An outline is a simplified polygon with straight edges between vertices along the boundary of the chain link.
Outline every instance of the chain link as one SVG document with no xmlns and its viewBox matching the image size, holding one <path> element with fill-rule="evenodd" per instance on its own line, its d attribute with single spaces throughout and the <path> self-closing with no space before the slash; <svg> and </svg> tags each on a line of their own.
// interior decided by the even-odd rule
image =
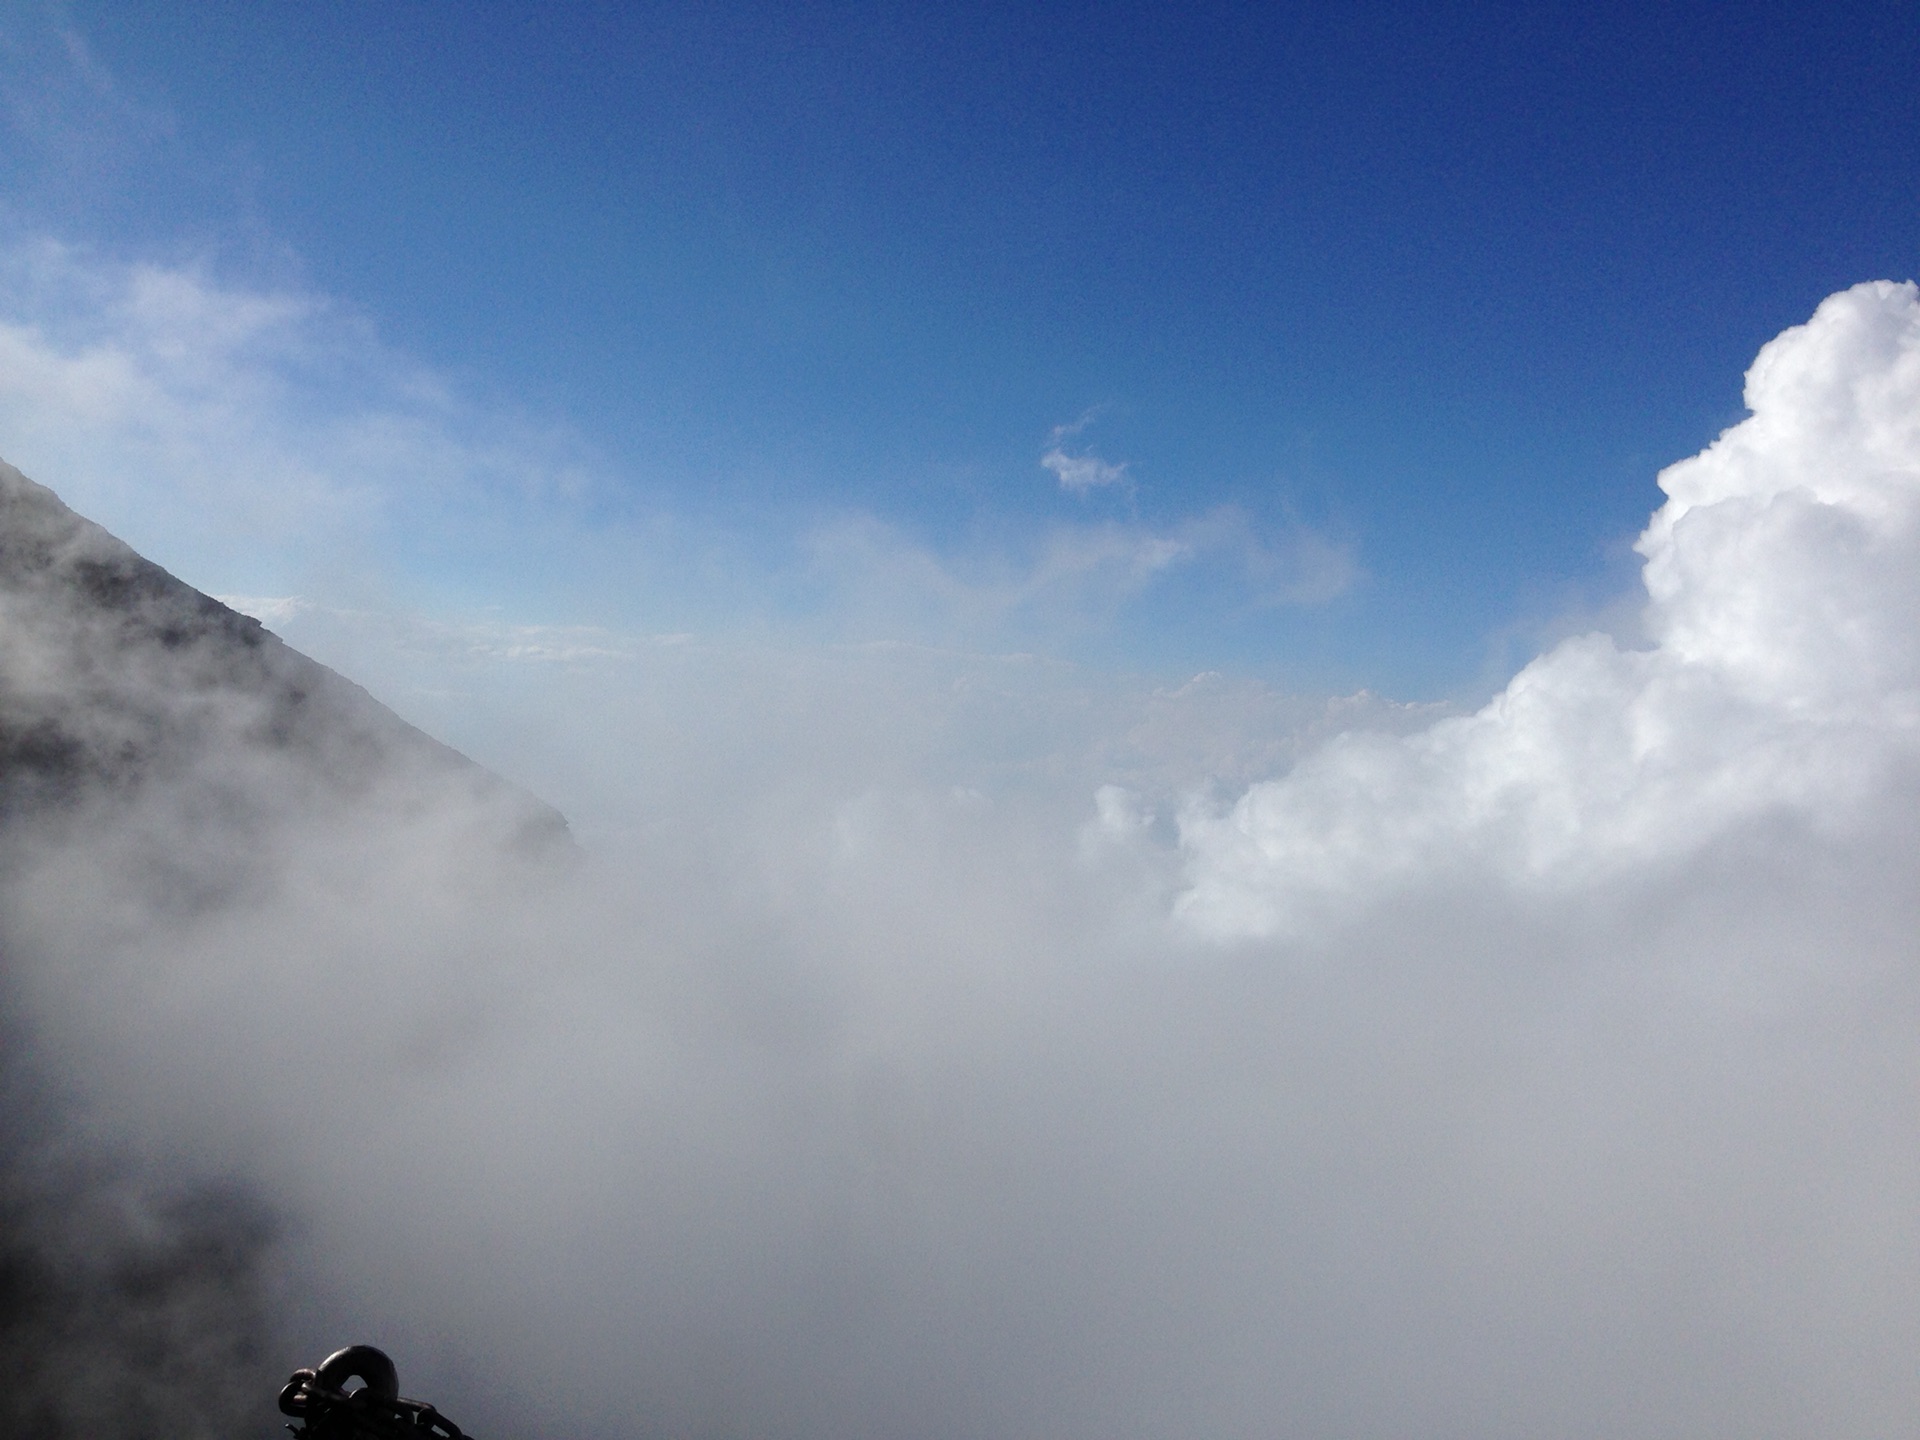
<svg viewBox="0 0 1920 1440">
<path fill-rule="evenodd" d="M 372 1346 L 354 1346 L 333 1355 L 317 1369 L 297 1369 L 279 1394 L 279 1410 L 301 1423 L 285 1427 L 303 1440 L 472 1440 L 432 1405 L 399 1396 L 393 1362 Z M 366 1383 L 351 1392 L 344 1388 L 348 1380 L 358 1377 Z"/>
</svg>

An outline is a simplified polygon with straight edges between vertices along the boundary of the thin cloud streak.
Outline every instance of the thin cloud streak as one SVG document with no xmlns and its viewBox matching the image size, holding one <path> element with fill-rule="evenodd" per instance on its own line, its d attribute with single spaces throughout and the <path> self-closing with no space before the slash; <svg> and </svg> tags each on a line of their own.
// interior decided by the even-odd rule
<svg viewBox="0 0 1920 1440">
<path fill-rule="evenodd" d="M 821 528 L 810 536 L 811 575 L 834 610 L 848 617 L 849 628 L 894 638 L 933 638 L 946 643 L 999 646 L 1063 641 L 1112 628 L 1126 607 L 1177 574 L 1208 570 L 1231 578 L 1247 609 L 1326 604 L 1350 590 L 1362 576 L 1350 547 L 1304 525 L 1266 531 L 1235 507 L 1219 507 L 1162 527 L 1120 520 L 1050 527 L 1021 551 L 944 553 L 878 520 L 864 516 Z"/>
<path fill-rule="evenodd" d="M 249 578 L 297 580 L 302 555 L 393 551 L 395 532 L 411 525 L 441 526 L 478 510 L 564 502 L 592 485 L 584 446 L 560 429 L 484 412 L 435 373 L 384 346 L 365 317 L 318 295 L 231 287 L 196 269 L 108 262 L 43 238 L 0 252 L 0 428 L 16 461 L 66 478 L 69 495 L 183 568 L 248 573 Z"/>
<path fill-rule="evenodd" d="M 1150 527 L 1134 521 L 1060 525 L 1000 550 L 984 544 L 937 552 L 880 515 L 857 513 L 817 520 L 793 539 L 730 534 L 722 521 L 676 515 L 670 501 L 644 498 L 570 428 L 478 402 L 445 376 L 385 345 L 368 317 L 318 294 L 225 285 L 207 269 L 112 263 L 45 238 L 0 251 L 0 430 L 13 460 L 32 473 L 58 475 L 81 510 L 107 519 L 134 544 L 184 573 L 225 577 L 220 590 L 265 595 L 299 592 L 315 603 L 362 609 L 394 584 L 415 592 L 446 549 L 496 556 L 500 573 L 630 606 L 622 590 L 651 583 L 653 598 L 721 629 L 800 621 L 811 635 L 849 641 L 878 638 L 992 649 L 1041 648 L 1111 627 L 1130 600 L 1173 573 L 1217 572 L 1250 608 L 1322 604 L 1349 590 L 1361 573 L 1349 546 L 1301 524 L 1266 527 L 1229 506 Z"/>
</svg>

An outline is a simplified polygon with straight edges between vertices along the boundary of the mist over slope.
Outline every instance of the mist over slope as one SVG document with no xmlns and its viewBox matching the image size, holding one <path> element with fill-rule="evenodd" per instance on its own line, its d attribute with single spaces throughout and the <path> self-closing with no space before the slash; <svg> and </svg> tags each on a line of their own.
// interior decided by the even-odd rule
<svg viewBox="0 0 1920 1440">
<path fill-rule="evenodd" d="M 989 665 L 899 651 L 787 656 L 779 673 L 683 649 L 550 687 L 549 744 L 594 757 L 584 780 L 635 817 L 576 866 L 527 865 L 428 750 L 335 804 L 300 765 L 285 773 L 250 704 L 210 723 L 207 755 L 125 795 L 108 769 L 14 834 L 2 931 L 17 1011 L 85 1119 L 84 1139 L 166 1174 L 224 1177 L 280 1222 L 249 1282 L 291 1362 L 354 1338 L 394 1350 L 404 1382 L 480 1434 L 604 1435 L 1869 1437 L 1900 1431 L 1920 1403 L 1920 744 L 1920 299 L 1910 284 L 1851 289 L 1763 350 L 1748 378 L 1749 419 L 1661 477 L 1670 498 L 1641 537 L 1648 597 L 1639 644 L 1593 634 L 1555 646 L 1474 715 L 1269 749 L 1298 761 L 1222 801 L 1207 744 L 1164 743 L 1188 768 L 1091 762 L 1043 726 L 1021 767 L 952 719 Z M 70 675 L 35 692 L 9 650 L 7 692 L 83 695 Z M 643 741 L 652 723 L 688 763 L 661 766 Z M 1140 712 L 1112 699 L 1113 731 Z"/>
<path fill-rule="evenodd" d="M 276 800 L 310 811 L 365 801 L 383 787 L 430 784 L 466 787 L 480 808 L 498 809 L 502 841 L 534 849 L 565 831 L 561 816 L 404 722 L 353 684 L 288 647 L 254 620 L 187 586 L 65 506 L 53 493 L 0 461 L 0 646 L 0 812 L 9 818 L 139 799 L 144 790 L 184 789 L 188 777 L 226 806 L 218 820 L 233 841 L 244 841 L 250 815 Z M 278 786 L 261 784 L 247 769 L 265 755 L 279 762 Z"/>
<path fill-rule="evenodd" d="M 146 1154 L 137 1137 L 91 1136 L 61 1055 L 40 1042 L 28 896 L 38 894 L 56 926 L 132 938 L 173 918 L 232 908 L 274 881 L 277 839 L 290 829 L 335 823 L 369 831 L 454 816 L 469 829 L 466 845 L 532 864 L 567 850 L 566 826 L 558 814 L 399 720 L 356 686 L 291 650 L 252 621 L 176 580 L 0 462 L 0 878 L 13 902 L 0 926 L 0 1018 L 8 1044 L 0 1064 L 0 1340 L 15 1359 L 0 1411 L 10 1435 L 257 1434 L 275 1368 L 261 1267 L 279 1220 L 247 1177 L 172 1165 L 164 1137 Z"/>
</svg>

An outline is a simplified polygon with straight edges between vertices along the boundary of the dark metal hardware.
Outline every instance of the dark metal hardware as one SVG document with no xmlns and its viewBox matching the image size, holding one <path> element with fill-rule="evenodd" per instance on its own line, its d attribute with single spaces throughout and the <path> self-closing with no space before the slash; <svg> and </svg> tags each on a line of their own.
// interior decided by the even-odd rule
<svg viewBox="0 0 1920 1440">
<path fill-rule="evenodd" d="M 279 1410 L 301 1423 L 285 1427 L 304 1440 L 472 1440 L 432 1405 L 399 1396 L 396 1367 L 385 1353 L 369 1345 L 353 1345 L 331 1355 L 316 1369 L 297 1369 L 279 1395 Z M 356 1379 L 362 1383 L 354 1389 L 346 1388 Z"/>
</svg>

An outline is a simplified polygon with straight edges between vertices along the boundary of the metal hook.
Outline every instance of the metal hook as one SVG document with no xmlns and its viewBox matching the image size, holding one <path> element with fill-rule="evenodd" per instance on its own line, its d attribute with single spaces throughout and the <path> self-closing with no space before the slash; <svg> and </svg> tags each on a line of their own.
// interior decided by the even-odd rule
<svg viewBox="0 0 1920 1440">
<path fill-rule="evenodd" d="M 390 1358 L 376 1347 L 362 1344 L 349 1346 L 336 1352 L 325 1360 L 315 1373 L 318 1383 L 334 1390 L 344 1391 L 347 1381 L 356 1376 L 364 1381 L 367 1389 L 380 1399 L 395 1400 L 399 1395 L 396 1367 Z"/>
</svg>

